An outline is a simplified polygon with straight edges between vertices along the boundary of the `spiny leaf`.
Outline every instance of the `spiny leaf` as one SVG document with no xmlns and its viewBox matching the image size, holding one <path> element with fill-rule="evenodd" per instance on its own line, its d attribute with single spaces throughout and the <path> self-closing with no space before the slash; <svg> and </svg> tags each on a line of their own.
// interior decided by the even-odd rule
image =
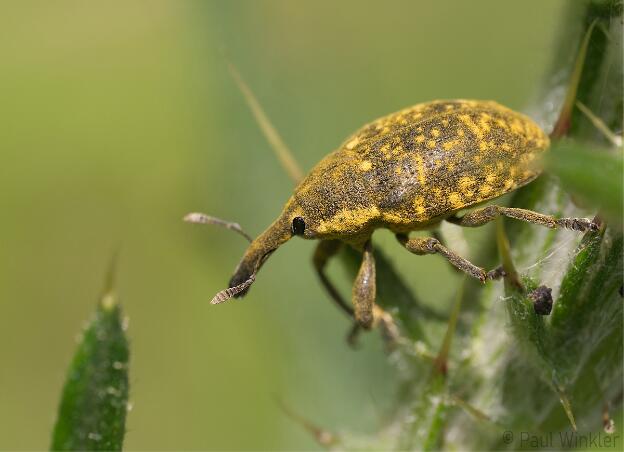
<svg viewBox="0 0 624 452">
<path fill-rule="evenodd" d="M 96 310 L 94 317 L 84 332 L 68 371 L 52 439 L 51 450 L 121 450 L 125 432 L 125 423 L 128 401 L 128 360 L 129 356 L 128 343 L 125 335 L 120 306 L 112 284 L 112 277 L 110 277 Z"/>
</svg>

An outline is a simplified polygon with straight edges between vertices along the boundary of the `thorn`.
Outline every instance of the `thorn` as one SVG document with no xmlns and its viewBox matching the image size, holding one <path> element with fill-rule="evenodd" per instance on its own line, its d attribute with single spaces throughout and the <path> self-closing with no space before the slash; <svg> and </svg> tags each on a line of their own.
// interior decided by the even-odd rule
<svg viewBox="0 0 624 452">
<path fill-rule="evenodd" d="M 491 418 L 480 410 L 476 408 L 457 396 L 450 394 L 449 397 L 448 403 L 459 407 L 477 420 L 491 423 L 495 423 Z"/>
<path fill-rule="evenodd" d="M 117 248 L 112 254 L 110 259 L 105 278 L 104 289 L 99 303 L 99 307 L 106 311 L 110 311 L 117 306 L 118 302 L 115 291 L 116 275 L 117 262 L 118 262 L 119 249 Z"/>
<path fill-rule="evenodd" d="M 302 416 L 290 409 L 279 397 L 275 396 L 276 402 L 283 412 L 296 423 L 300 425 L 314 437 L 318 444 L 324 447 L 329 448 L 339 443 L 339 438 L 334 434 L 317 426 Z"/>
<path fill-rule="evenodd" d="M 183 221 L 190 223 L 197 224 L 207 224 L 220 226 L 225 228 L 236 232 L 244 237 L 250 242 L 252 242 L 252 238 L 246 233 L 243 230 L 239 224 L 234 222 L 230 222 L 211 216 L 201 213 L 190 213 L 183 217 Z"/>
<path fill-rule="evenodd" d="M 303 179 L 303 174 L 291 151 L 280 136 L 277 130 L 272 124 L 259 102 L 234 65 L 225 56 L 229 72 L 236 83 L 261 130 L 284 169 L 296 185 Z"/>
<path fill-rule="evenodd" d="M 599 19 L 595 19 L 589 26 L 585 34 L 580 47 L 569 82 L 564 102 L 561 109 L 559 117 L 550 135 L 551 139 L 557 139 L 566 135 L 571 125 L 572 114 L 576 98 L 577 92 L 585 62 L 588 46 L 593 31 Z"/>
<path fill-rule="evenodd" d="M 442 345 L 434 361 L 433 366 L 434 373 L 439 375 L 446 376 L 448 372 L 448 360 L 453 336 L 455 331 L 460 310 L 463 298 L 465 283 L 466 285 L 466 277 L 464 277 L 456 295 L 455 302 L 448 322 L 448 326 L 443 341 Z"/>
<path fill-rule="evenodd" d="M 622 147 L 622 137 L 617 135 L 609 129 L 607 125 L 603 122 L 601 118 L 597 117 L 590 109 L 581 102 L 578 99 L 575 103 L 577 108 L 586 116 L 589 120 L 614 146 L 618 147 Z"/>
<path fill-rule="evenodd" d="M 558 386 L 554 381 L 553 386 L 558 395 L 563 408 L 575 433 L 577 431 L 577 427 L 571 405 L 567 396 L 562 388 Z"/>
</svg>

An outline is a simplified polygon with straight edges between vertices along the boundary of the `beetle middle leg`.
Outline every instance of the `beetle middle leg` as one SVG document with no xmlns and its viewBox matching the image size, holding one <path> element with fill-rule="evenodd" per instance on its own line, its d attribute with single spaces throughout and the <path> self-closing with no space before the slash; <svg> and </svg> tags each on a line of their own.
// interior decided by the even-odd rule
<svg viewBox="0 0 624 452">
<path fill-rule="evenodd" d="M 563 228 L 583 232 L 590 230 L 594 231 L 598 229 L 598 225 L 591 220 L 586 218 L 556 218 L 552 216 L 538 213 L 530 210 L 492 205 L 475 210 L 460 217 L 449 217 L 447 221 L 466 227 L 477 227 L 487 223 L 499 216 L 504 216 L 547 227 L 552 229 Z"/>
<path fill-rule="evenodd" d="M 496 269 L 488 273 L 484 269 L 479 267 L 442 245 L 438 239 L 431 237 L 422 237 L 410 238 L 404 234 L 397 234 L 395 238 L 409 251 L 418 255 L 435 254 L 439 254 L 446 258 L 453 266 L 471 276 L 484 282 L 488 279 L 496 279 L 500 277 L 500 272 Z"/>
</svg>

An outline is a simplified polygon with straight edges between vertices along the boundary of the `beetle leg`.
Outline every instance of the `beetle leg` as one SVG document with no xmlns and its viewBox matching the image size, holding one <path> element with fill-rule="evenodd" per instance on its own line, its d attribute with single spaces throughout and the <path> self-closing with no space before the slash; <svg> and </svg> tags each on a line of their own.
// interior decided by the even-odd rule
<svg viewBox="0 0 624 452">
<path fill-rule="evenodd" d="M 355 346 L 359 333 L 362 328 L 368 329 L 379 324 L 384 338 L 389 343 L 394 343 L 399 336 L 398 329 L 390 315 L 374 304 L 375 294 L 375 269 L 370 240 L 365 247 L 363 261 L 353 287 L 353 303 L 356 308 L 355 312 L 345 301 L 325 273 L 325 268 L 328 260 L 340 250 L 342 242 L 335 240 L 328 240 L 319 242 L 313 257 L 314 266 L 324 287 L 334 302 L 350 317 L 356 319 L 347 337 L 348 344 Z M 362 320 L 369 316 L 372 320 L 369 324 Z M 361 302 L 370 297 L 370 305 L 366 302 Z M 372 298 L 370 293 L 371 287 L 370 282 L 365 281 L 372 281 Z M 356 296 L 356 291 L 364 296 Z M 364 278 L 365 275 L 372 276 L 372 278 Z"/>
<path fill-rule="evenodd" d="M 362 262 L 352 288 L 352 300 L 354 307 L 355 320 L 363 329 L 369 329 L 372 327 L 374 318 L 373 309 L 376 293 L 376 279 L 375 262 L 372 250 L 371 242 L 369 239 L 364 246 L 363 253 Z"/>
<path fill-rule="evenodd" d="M 325 270 L 326 265 L 329 259 L 335 255 L 340 250 L 342 243 L 337 240 L 325 240 L 318 243 L 313 258 L 313 263 L 322 284 L 329 294 L 331 298 L 338 306 L 342 310 L 350 317 L 353 318 L 354 314 L 353 309 L 347 304 L 338 291 L 326 275 Z"/>
<path fill-rule="evenodd" d="M 390 350 L 399 339 L 399 331 L 391 315 L 385 311 L 375 303 L 376 293 L 376 276 L 375 263 L 371 241 L 369 240 L 364 244 L 362 262 L 352 288 L 352 298 L 356 323 L 349 336 L 350 341 L 355 338 L 359 328 L 368 330 L 374 327 L 379 327 L 383 337 Z"/>
<path fill-rule="evenodd" d="M 404 234 L 397 234 L 396 238 L 407 250 L 417 255 L 434 254 L 439 254 L 443 256 L 455 267 L 473 277 L 483 282 L 490 278 L 490 274 L 483 269 L 474 265 L 469 261 L 450 250 L 441 244 L 440 241 L 432 237 L 424 237 L 410 238 Z"/>
<path fill-rule="evenodd" d="M 447 221 L 466 227 L 477 227 L 493 220 L 500 215 L 555 229 L 560 227 L 583 232 L 590 230 L 594 231 L 598 230 L 598 225 L 589 219 L 583 218 L 562 218 L 558 219 L 552 216 L 542 214 L 525 209 L 505 207 L 491 205 L 468 213 L 460 217 L 449 217 Z"/>
</svg>

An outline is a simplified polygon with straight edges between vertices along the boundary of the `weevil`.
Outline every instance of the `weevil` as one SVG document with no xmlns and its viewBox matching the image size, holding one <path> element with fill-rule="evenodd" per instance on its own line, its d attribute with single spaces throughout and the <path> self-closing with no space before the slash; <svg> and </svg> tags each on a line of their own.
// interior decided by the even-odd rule
<svg viewBox="0 0 624 452">
<path fill-rule="evenodd" d="M 477 207 L 527 184 L 540 175 L 539 156 L 549 148 L 549 137 L 532 119 L 492 101 L 466 100 L 450 100 L 422 103 L 378 119 L 366 125 L 345 140 L 339 148 L 322 159 L 299 184 L 276 220 L 250 244 L 235 270 L 228 287 L 213 298 L 213 305 L 246 294 L 264 262 L 277 248 L 295 236 L 319 241 L 313 256 L 313 263 L 322 284 L 335 302 L 354 319 L 356 328 L 368 329 L 377 324 L 388 326 L 392 318 L 375 304 L 376 287 L 375 268 L 371 238 L 375 229 L 388 228 L 406 250 L 417 255 L 440 254 L 458 269 L 483 282 L 500 276 L 500 271 L 487 272 L 449 249 L 434 237 L 408 237 L 411 231 L 434 229 L 442 220 L 466 227 L 479 227 L 501 215 L 551 228 L 561 227 L 579 231 L 596 230 L 598 226 L 586 218 L 559 218 L 519 208 L 488 205 L 458 216 L 458 212 Z M 362 252 L 362 260 L 352 288 L 352 307 L 347 304 L 326 275 L 326 263 L 346 244 Z"/>
</svg>

